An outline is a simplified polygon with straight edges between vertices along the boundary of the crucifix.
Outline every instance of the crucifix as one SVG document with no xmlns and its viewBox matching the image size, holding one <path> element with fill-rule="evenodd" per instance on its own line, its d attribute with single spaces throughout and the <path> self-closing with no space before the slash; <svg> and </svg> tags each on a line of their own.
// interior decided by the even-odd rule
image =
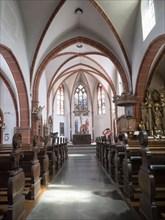
<svg viewBox="0 0 165 220">
<path fill-rule="evenodd" d="M 89 111 L 86 109 L 82 109 L 82 107 L 76 106 L 75 109 L 76 110 L 72 112 L 77 116 L 79 116 L 80 120 L 80 126 L 79 127 L 80 131 L 79 132 L 82 133 L 82 128 L 85 128 L 85 130 L 88 129 L 88 126 L 87 126 L 85 121 L 85 124 L 83 124 L 83 120 L 82 119 L 83 115 L 88 113 Z M 78 133 L 78 121 L 76 119 L 75 124 L 75 133 Z M 87 121 L 89 120 L 85 120 Z M 89 123 L 88 124 L 89 126 Z"/>
<path fill-rule="evenodd" d="M 89 112 L 88 110 L 83 109 L 79 109 L 72 112 L 76 114 L 80 117 L 80 123 L 82 126 L 82 119 L 83 115 Z"/>
</svg>

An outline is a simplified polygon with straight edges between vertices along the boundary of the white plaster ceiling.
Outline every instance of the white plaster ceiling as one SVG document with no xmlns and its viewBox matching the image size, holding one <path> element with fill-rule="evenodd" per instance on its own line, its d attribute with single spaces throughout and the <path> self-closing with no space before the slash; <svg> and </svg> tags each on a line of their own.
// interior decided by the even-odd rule
<svg viewBox="0 0 165 220">
<path fill-rule="evenodd" d="M 129 89 L 131 89 L 129 66 L 129 61 L 131 64 L 131 52 L 133 41 L 133 37 L 137 14 L 139 9 L 139 0 L 120 0 L 116 1 L 110 0 L 106 1 L 80 0 L 65 0 L 67 1 L 53 0 L 46 1 L 40 0 L 35 0 L 33 1 L 19 1 L 21 11 L 27 35 L 27 50 L 29 65 L 31 68 L 36 49 L 39 42 L 41 43 L 36 57 L 34 65 L 32 82 L 41 63 L 50 52 L 65 41 L 78 36 L 89 38 L 108 49 L 119 61 L 126 75 L 129 85 Z M 89 74 L 94 80 L 99 81 L 105 84 L 105 80 L 109 86 L 109 84 L 105 79 L 114 81 L 113 77 L 118 72 L 114 63 L 101 51 L 97 48 L 86 43 L 82 43 L 82 48 L 77 48 L 77 42 L 65 48 L 61 47 L 61 49 L 49 63 L 45 68 L 45 72 L 47 77 L 47 84 L 48 88 L 56 79 L 54 86 L 59 85 L 63 80 L 69 89 L 75 84 L 69 82 L 76 79 L 78 73 L 79 75 L 79 69 L 83 69 L 83 73 L 88 82 Z M 75 14 L 76 8 L 80 8 L 84 11 L 82 15 Z M 105 19 L 100 12 L 105 13 L 107 21 Z M 61 8 L 57 10 L 58 6 L 61 1 Z M 99 11 L 96 6 L 100 7 Z M 41 36 L 43 37 L 41 42 Z M 73 71 L 75 75 L 73 77 Z M 97 69 L 97 71 L 92 70 Z"/>
</svg>

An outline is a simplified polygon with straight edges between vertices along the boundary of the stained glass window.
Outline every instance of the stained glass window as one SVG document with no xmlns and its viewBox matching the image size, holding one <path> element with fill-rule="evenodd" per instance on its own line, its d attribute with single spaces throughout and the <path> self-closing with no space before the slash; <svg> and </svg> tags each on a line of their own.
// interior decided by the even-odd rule
<svg viewBox="0 0 165 220">
<path fill-rule="evenodd" d="M 64 89 L 63 85 L 60 85 L 57 92 L 57 114 L 60 115 L 64 115 Z"/>
<path fill-rule="evenodd" d="M 101 115 L 106 113 L 105 106 L 105 92 L 104 88 L 103 88 L 101 83 L 99 83 L 97 89 L 97 94 L 98 108 L 98 114 Z"/>
<path fill-rule="evenodd" d="M 78 115 L 82 113 L 84 115 L 88 115 L 88 111 L 87 98 L 87 93 L 85 88 L 81 84 L 76 88 L 74 96 L 74 107 L 75 115 Z"/>
</svg>

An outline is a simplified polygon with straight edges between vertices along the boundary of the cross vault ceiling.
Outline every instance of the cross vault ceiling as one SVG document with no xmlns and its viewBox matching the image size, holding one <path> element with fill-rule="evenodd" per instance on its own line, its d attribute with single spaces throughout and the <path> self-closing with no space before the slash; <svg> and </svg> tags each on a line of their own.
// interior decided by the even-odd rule
<svg viewBox="0 0 165 220">
<path fill-rule="evenodd" d="M 119 61 L 124 72 L 129 85 L 129 89 L 131 90 L 131 75 L 130 64 L 132 61 L 131 51 L 134 37 L 134 30 L 136 21 L 136 17 L 139 9 L 140 0 L 130 0 L 126 1 L 120 0 L 116 1 L 84 0 L 55 0 L 44 1 L 42 0 L 37 0 L 33 1 L 19 1 L 21 11 L 27 35 L 28 55 L 29 66 L 31 67 L 31 72 L 32 84 L 39 68 L 44 59 L 48 59 L 50 53 L 54 50 L 54 55 L 48 61 L 44 67 L 44 70 L 46 74 L 47 86 L 54 91 L 64 81 L 70 90 L 79 79 L 90 86 L 90 82 L 101 81 L 105 87 L 112 86 L 116 83 L 113 80 L 114 75 L 119 73 L 113 58 L 117 58 Z M 82 14 L 74 12 L 79 8 L 82 10 Z M 69 39 L 76 39 L 69 43 L 64 45 L 63 42 L 69 42 Z M 112 53 L 114 56 L 108 56 L 108 52 Z M 88 39 L 92 39 L 92 42 L 88 42 Z M 98 46 L 102 44 L 102 48 Z"/>
</svg>

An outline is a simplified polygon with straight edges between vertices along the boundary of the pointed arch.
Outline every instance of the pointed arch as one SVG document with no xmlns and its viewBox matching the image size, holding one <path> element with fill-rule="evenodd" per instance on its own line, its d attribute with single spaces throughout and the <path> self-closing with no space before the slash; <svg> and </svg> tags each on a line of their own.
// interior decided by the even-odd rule
<svg viewBox="0 0 165 220">
<path fill-rule="evenodd" d="M 39 84 L 43 71 L 48 63 L 51 61 L 55 54 L 59 53 L 62 50 L 73 44 L 78 43 L 76 42 L 87 44 L 96 48 L 102 52 L 104 54 L 113 62 L 116 67 L 117 68 L 122 80 L 124 87 L 125 85 L 126 90 L 129 90 L 128 82 L 126 76 L 126 75 L 122 66 L 118 60 L 113 53 L 106 48 L 102 45 L 95 41 L 88 38 L 82 37 L 76 37 L 66 41 L 52 50 L 45 58 L 40 65 L 36 74 L 33 85 L 33 99 L 34 103 L 37 103 L 38 99 Z"/>
<path fill-rule="evenodd" d="M 93 0 L 89 0 L 90 2 L 96 9 L 107 23 L 109 27 L 112 31 L 113 32 L 115 37 L 116 37 L 117 42 L 118 42 L 121 49 L 121 51 L 122 51 L 126 61 L 129 73 L 130 78 L 132 74 L 131 69 L 131 67 L 126 50 L 115 28 L 109 19 L 101 8 L 97 2 Z M 53 20 L 58 13 L 59 11 L 66 1 L 67 0 L 61 0 L 59 4 L 55 9 L 51 15 L 43 31 L 39 41 L 36 49 L 35 52 L 32 62 L 30 74 L 30 80 L 32 83 L 33 72 L 37 56 L 42 43 L 45 36 Z M 127 89 L 127 84 L 126 87 Z M 132 84 L 132 82 L 130 83 Z M 130 86 L 132 87 L 132 85 Z M 131 78 L 130 79 L 131 81 Z"/>
<path fill-rule="evenodd" d="M 0 78 L 1 78 L 8 89 L 12 99 L 15 111 L 16 117 L 16 126 L 18 127 L 19 126 L 19 122 L 18 109 L 16 98 L 16 97 L 13 90 L 11 85 L 10 84 L 7 80 L 2 73 L 2 71 L 0 68 Z"/>
<path fill-rule="evenodd" d="M 4 117 L 3 113 L 0 107 L 0 144 L 2 144 L 3 135 L 3 131 Z"/>
<path fill-rule="evenodd" d="M 28 95 L 26 86 L 21 69 L 16 58 L 11 50 L 5 46 L 1 44 L 0 45 L 0 52 L 6 61 L 9 67 L 15 81 L 16 87 L 18 92 L 19 104 L 20 120 L 18 123 L 19 127 L 16 128 L 22 133 L 22 142 L 25 143 L 30 143 L 30 113 L 29 108 Z"/>
<path fill-rule="evenodd" d="M 135 94 L 137 95 L 138 101 L 137 105 L 136 106 L 136 116 L 139 121 L 140 119 L 140 105 L 144 98 L 145 90 L 148 84 L 149 80 L 150 68 L 153 62 L 155 57 L 159 50 L 164 44 L 165 46 L 165 34 L 164 34 L 155 39 L 148 47 L 144 56 L 141 63 L 138 75 L 136 86 Z"/>
<path fill-rule="evenodd" d="M 32 79 L 34 67 L 38 53 L 44 38 L 48 30 L 48 29 L 52 22 L 54 18 L 58 12 L 65 2 L 67 0 L 61 0 L 59 4 L 55 9 L 47 23 L 44 30 L 43 31 L 37 46 L 35 52 L 32 63 L 30 73 L 30 81 L 32 81 Z"/>
</svg>

